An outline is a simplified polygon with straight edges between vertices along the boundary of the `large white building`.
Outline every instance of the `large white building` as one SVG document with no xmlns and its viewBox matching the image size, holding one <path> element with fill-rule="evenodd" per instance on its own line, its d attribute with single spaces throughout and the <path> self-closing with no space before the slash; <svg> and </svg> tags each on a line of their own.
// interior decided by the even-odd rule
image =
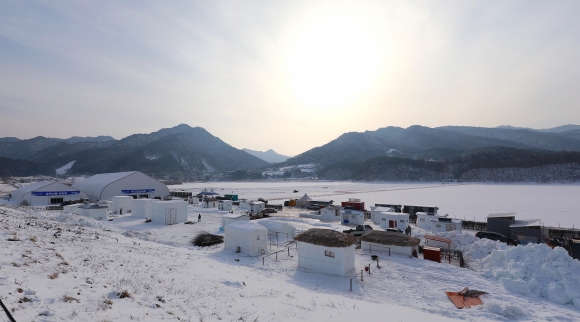
<svg viewBox="0 0 580 322">
<path fill-rule="evenodd" d="M 302 233 L 295 237 L 298 245 L 298 263 L 299 267 L 319 272 L 335 275 L 339 275 L 343 276 L 355 271 L 355 247 L 356 239 L 354 236 L 329 229 L 311 229 Z"/>
<path fill-rule="evenodd" d="M 60 204 L 63 202 L 77 200 L 88 197 L 87 195 L 78 189 L 53 181 L 44 181 L 40 182 L 32 183 L 16 190 L 12 192 L 10 202 L 17 205 L 38 206 L 45 206 L 53 204 Z"/>
<path fill-rule="evenodd" d="M 101 200 L 112 200 L 112 196 L 130 196 L 135 199 L 144 198 L 158 198 L 162 199 L 170 194 L 166 185 L 138 171 L 125 172 L 98 174 L 76 183 L 72 187 L 86 194 L 90 201 L 95 202 Z"/>
</svg>

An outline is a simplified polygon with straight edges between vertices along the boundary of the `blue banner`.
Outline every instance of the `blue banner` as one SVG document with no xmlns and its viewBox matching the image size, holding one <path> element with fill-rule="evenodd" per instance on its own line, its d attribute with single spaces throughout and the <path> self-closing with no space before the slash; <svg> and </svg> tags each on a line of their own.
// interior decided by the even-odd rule
<svg viewBox="0 0 580 322">
<path fill-rule="evenodd" d="M 142 193 L 151 193 L 155 191 L 154 189 L 142 189 L 138 190 L 122 190 L 122 193 L 125 194 Z"/>
<path fill-rule="evenodd" d="M 59 191 L 53 192 L 47 191 L 49 192 L 31 192 L 31 195 L 34 196 L 60 196 L 75 195 L 79 195 L 80 193 L 80 191 Z"/>
</svg>

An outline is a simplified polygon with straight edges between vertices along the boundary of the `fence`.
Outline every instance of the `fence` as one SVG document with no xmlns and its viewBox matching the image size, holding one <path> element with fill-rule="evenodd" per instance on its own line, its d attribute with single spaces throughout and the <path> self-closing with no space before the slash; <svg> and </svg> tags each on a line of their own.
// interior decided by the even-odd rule
<svg viewBox="0 0 580 322">
<path fill-rule="evenodd" d="M 289 257 L 290 255 L 290 250 L 291 246 L 289 246 L 284 249 L 277 251 L 273 253 L 271 253 L 262 257 L 263 261 L 263 267 L 265 264 L 265 258 L 270 256 L 275 255 L 275 261 L 278 261 L 277 256 L 277 254 L 281 252 L 285 252 L 287 251 Z M 295 242 L 296 247 L 297 249 L 297 245 Z"/>
<path fill-rule="evenodd" d="M 59 205 L 55 205 L 53 206 L 46 206 L 46 210 L 63 210 L 64 208 L 64 207 Z"/>
<path fill-rule="evenodd" d="M 462 228 L 466 229 L 470 229 L 482 231 L 487 231 L 487 222 L 481 222 L 475 221 L 463 220 L 462 223 Z"/>
</svg>

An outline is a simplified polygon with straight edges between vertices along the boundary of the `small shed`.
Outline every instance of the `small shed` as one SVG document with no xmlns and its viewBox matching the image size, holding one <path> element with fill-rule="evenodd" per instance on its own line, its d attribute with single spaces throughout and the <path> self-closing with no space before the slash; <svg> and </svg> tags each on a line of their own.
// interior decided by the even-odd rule
<svg viewBox="0 0 580 322">
<path fill-rule="evenodd" d="M 505 236 L 511 236 L 511 231 L 510 226 L 515 223 L 515 219 L 516 213 L 515 212 L 511 213 L 503 213 L 491 214 L 487 216 L 487 231 L 493 232 L 501 234 Z"/>
<path fill-rule="evenodd" d="M 342 223 L 348 225 L 363 225 L 364 223 L 364 212 L 359 210 L 352 210 L 345 209 L 341 210 L 342 219 Z"/>
<path fill-rule="evenodd" d="M 224 194 L 224 198 L 228 199 L 232 201 L 238 201 L 238 197 L 239 198 L 237 194 Z"/>
<path fill-rule="evenodd" d="M 250 221 L 240 221 L 230 224 L 225 227 L 225 240 L 224 249 L 230 250 L 250 256 L 258 256 L 263 254 L 267 251 L 268 233 L 268 229 L 261 225 Z"/>
<path fill-rule="evenodd" d="M 371 206 L 371 221 L 375 224 L 379 225 L 381 224 L 382 216 L 383 213 L 390 213 L 395 212 L 395 209 L 391 207 L 373 206 Z"/>
<path fill-rule="evenodd" d="M 206 197 L 202 199 L 202 208 L 215 208 L 217 207 L 218 199 L 211 197 Z"/>
<path fill-rule="evenodd" d="M 385 212 L 381 214 L 381 218 L 380 227 L 384 229 L 391 228 L 395 228 L 400 230 L 404 232 L 409 224 L 409 214 L 407 213 Z"/>
<path fill-rule="evenodd" d="M 189 196 L 188 199 L 188 203 L 194 206 L 198 206 L 200 201 L 200 198 L 196 196 Z"/>
<path fill-rule="evenodd" d="M 447 214 L 437 214 L 425 212 L 420 212 L 416 213 L 417 217 L 416 226 L 422 229 L 426 230 L 430 230 L 431 228 L 431 219 L 444 217 L 442 218 L 444 218 L 448 216 Z"/>
<path fill-rule="evenodd" d="M 355 248 L 356 238 L 352 235 L 328 229 L 318 229 L 314 228 L 306 231 L 295 237 L 298 247 L 298 264 L 300 268 L 306 269 L 329 274 L 343 276 L 353 272 L 355 269 Z"/>
<path fill-rule="evenodd" d="M 239 208 L 243 210 L 250 211 L 250 201 L 246 199 L 240 199 L 239 202 Z"/>
<path fill-rule="evenodd" d="M 107 212 L 108 208 L 107 206 L 103 206 L 96 204 L 82 204 L 78 206 L 78 213 L 79 215 L 95 219 L 96 220 L 106 220 L 107 218 Z"/>
<path fill-rule="evenodd" d="M 133 197 L 129 196 L 113 196 L 112 199 L 111 210 L 113 214 L 126 214 L 131 212 L 134 204 L 134 200 Z"/>
<path fill-rule="evenodd" d="M 456 231 L 462 231 L 462 221 L 461 219 L 442 217 L 435 217 L 437 218 L 432 218 L 430 219 L 431 227 L 431 231 L 434 232 L 442 232 L 458 230 Z"/>
<path fill-rule="evenodd" d="M 341 219 L 341 215 L 340 210 L 341 212 L 341 207 L 333 205 L 329 205 L 331 206 L 326 206 L 326 207 L 319 210 L 320 214 L 320 220 L 327 221 L 340 221 Z"/>
<path fill-rule="evenodd" d="M 261 201 L 253 201 L 249 202 L 249 207 L 250 205 L 249 211 L 252 213 L 258 213 L 265 209 L 265 203 Z"/>
<path fill-rule="evenodd" d="M 413 256 L 418 254 L 418 246 L 420 243 L 420 239 L 406 235 L 402 233 L 387 231 L 381 231 L 375 230 L 361 236 L 361 250 L 372 252 L 380 251 L 409 256 Z"/>
<path fill-rule="evenodd" d="M 538 243 L 542 242 L 542 228 L 540 219 L 528 219 L 526 220 L 517 220 L 510 226 L 511 234 L 512 239 L 518 240 L 521 244 Z"/>
<path fill-rule="evenodd" d="M 217 204 L 217 206 L 218 210 L 227 211 L 233 210 L 232 209 L 232 200 L 219 200 Z"/>
<path fill-rule="evenodd" d="M 362 199 L 354 198 L 349 198 L 349 200 L 345 202 L 342 202 L 341 205 L 342 207 L 346 207 L 348 206 L 352 207 L 357 210 L 365 210 L 365 203 L 360 200 Z"/>
<path fill-rule="evenodd" d="M 302 197 L 296 200 L 296 207 L 301 207 L 303 208 L 309 205 L 312 200 L 309 196 L 305 193 Z"/>
<path fill-rule="evenodd" d="M 227 214 L 223 216 L 222 215 L 222 220 L 220 230 L 224 230 L 225 227 L 230 224 L 240 221 L 248 221 L 250 220 L 250 216 L 238 213 L 234 213 L 230 214 Z"/>
<path fill-rule="evenodd" d="M 153 199 L 136 199 L 134 200 L 133 201 L 133 206 L 131 214 L 132 217 L 151 219 Z"/>
<path fill-rule="evenodd" d="M 151 219 L 152 223 L 168 225 L 171 225 L 187 221 L 188 219 L 188 202 L 181 200 L 172 200 L 170 201 L 153 201 L 152 206 Z"/>
</svg>

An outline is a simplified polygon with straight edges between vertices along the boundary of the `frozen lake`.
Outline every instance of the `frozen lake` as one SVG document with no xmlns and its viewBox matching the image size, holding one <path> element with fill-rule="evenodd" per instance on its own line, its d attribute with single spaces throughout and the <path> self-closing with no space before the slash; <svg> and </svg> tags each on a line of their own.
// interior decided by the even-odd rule
<svg viewBox="0 0 580 322">
<path fill-rule="evenodd" d="M 439 213 L 446 213 L 453 217 L 471 220 L 485 221 L 487 215 L 492 213 L 517 212 L 516 219 L 542 219 L 545 226 L 580 227 L 580 185 L 536 184 L 450 184 L 384 183 L 326 182 L 322 181 L 304 182 L 221 182 L 189 183 L 169 186 L 170 190 L 182 189 L 196 192 L 205 189 L 213 189 L 222 195 L 228 193 L 238 194 L 242 198 L 256 199 L 262 197 L 275 204 L 282 203 L 290 198 L 299 198 L 305 193 L 312 197 L 320 197 L 320 199 L 331 199 L 338 203 L 353 198 L 359 198 L 364 201 L 367 209 L 376 203 L 403 204 L 439 207 Z M 297 189 L 299 193 L 292 193 Z"/>
</svg>

